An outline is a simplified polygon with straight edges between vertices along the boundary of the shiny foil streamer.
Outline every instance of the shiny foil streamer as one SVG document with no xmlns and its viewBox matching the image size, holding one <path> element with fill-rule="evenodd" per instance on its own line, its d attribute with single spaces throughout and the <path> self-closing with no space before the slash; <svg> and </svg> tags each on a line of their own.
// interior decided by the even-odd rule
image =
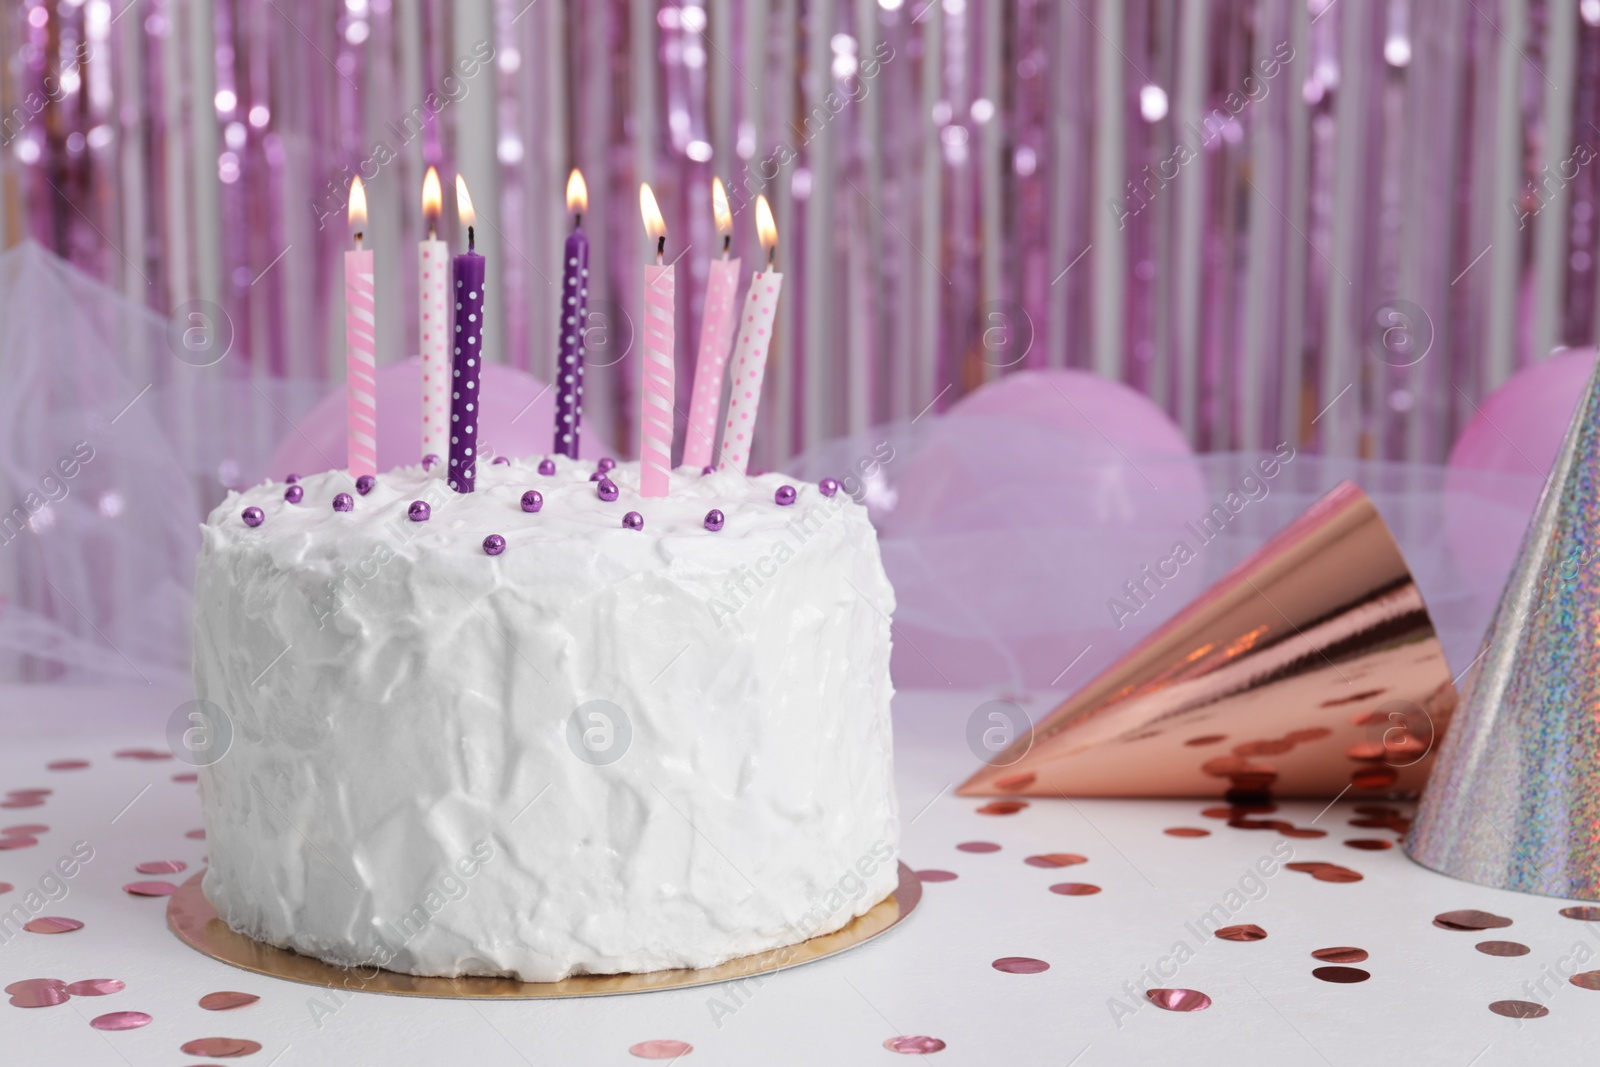
<svg viewBox="0 0 1600 1067">
<path fill-rule="evenodd" d="M 947 1047 L 943 1040 L 925 1035 L 903 1035 L 886 1039 L 882 1046 L 889 1051 L 904 1054 L 928 1054 L 941 1051 Z"/>
<path fill-rule="evenodd" d="M 1369 956 L 1367 951 L 1358 947 L 1344 946 L 1316 949 L 1310 954 L 1315 958 L 1324 962 L 1338 964 L 1353 964 L 1365 961 Z"/>
<path fill-rule="evenodd" d="M 202 996 L 198 1002 L 200 1007 L 209 1011 L 222 1011 L 235 1009 L 256 1003 L 260 1000 L 259 996 L 242 992 L 230 991 L 217 991 Z"/>
<path fill-rule="evenodd" d="M 118 1011 L 100 1015 L 90 1020 L 90 1026 L 98 1030 L 111 1031 L 122 1031 L 141 1028 L 152 1022 L 152 1016 L 146 1013 L 137 1011 Z"/>
<path fill-rule="evenodd" d="M 1051 965 L 1042 959 L 1026 957 L 1003 957 L 992 961 L 992 967 L 998 971 L 1014 974 L 1031 974 L 1040 973 L 1049 969 Z"/>
<path fill-rule="evenodd" d="M 1575 412 L 1482 645 L 1462 687 L 1463 698 L 1405 847 L 1423 865 L 1469 882 L 1547 896 L 1600 901 L 1600 753 L 1600 727 L 1593 710 L 1600 702 L 1600 567 L 1593 565 L 1600 550 L 1600 369 L 1598 365 Z"/>
<path fill-rule="evenodd" d="M 1474 931 L 1511 926 L 1514 922 L 1510 918 L 1477 909 L 1463 909 L 1437 914 L 1433 920 L 1433 925 L 1443 929 L 1462 931 Z"/>
<path fill-rule="evenodd" d="M 629 1048 L 630 1054 L 638 1058 L 651 1059 L 676 1059 L 693 1051 L 693 1046 L 687 1042 L 671 1039 L 654 1039 L 636 1043 Z"/>
<path fill-rule="evenodd" d="M 1222 940 L 1238 942 L 1250 942 L 1262 940 L 1268 936 L 1266 931 L 1257 924 L 1241 924 L 1218 928 L 1213 935 Z"/>
<path fill-rule="evenodd" d="M 223 1037 L 208 1037 L 188 1041 L 182 1045 L 180 1051 L 189 1056 L 220 1058 L 231 1058 L 247 1056 L 261 1051 L 262 1045 L 254 1040 Z"/>
<path fill-rule="evenodd" d="M 1346 966 L 1326 966 L 1313 969 L 1312 975 L 1322 981 L 1339 984 L 1352 984 L 1366 981 L 1371 977 L 1371 973 L 1361 968 Z"/>
<path fill-rule="evenodd" d="M 109 995 L 121 991 L 125 988 L 125 982 L 112 978 L 97 978 L 74 981 L 65 987 L 67 993 L 73 996 L 84 997 Z"/>
<path fill-rule="evenodd" d="M 1517 1019 L 1526 1019 L 1541 1018 L 1549 1015 L 1549 1008 L 1534 1002 L 1517 1000 L 1502 1000 L 1493 1002 L 1489 1006 L 1489 1010 L 1499 1015 Z"/>
<path fill-rule="evenodd" d="M 1517 957 L 1527 955 L 1532 951 L 1528 946 L 1517 942 L 1498 940 L 1481 941 L 1475 945 L 1476 950 L 1487 955 L 1499 957 Z"/>
<path fill-rule="evenodd" d="M 1213 1004 L 1209 996 L 1197 990 L 1180 988 L 1153 988 L 1146 991 L 1146 997 L 1156 1006 L 1168 1011 L 1189 1012 L 1205 1010 Z"/>
</svg>

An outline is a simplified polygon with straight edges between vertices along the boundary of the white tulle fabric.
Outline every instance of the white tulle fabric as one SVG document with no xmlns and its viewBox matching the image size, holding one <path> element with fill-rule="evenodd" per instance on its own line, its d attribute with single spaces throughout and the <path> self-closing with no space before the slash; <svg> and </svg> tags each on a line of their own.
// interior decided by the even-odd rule
<svg viewBox="0 0 1600 1067">
<path fill-rule="evenodd" d="M 1074 688 L 1137 641 L 1339 480 L 1354 480 L 1372 496 L 1407 554 L 1455 669 L 1465 668 L 1475 651 L 1538 491 L 1538 477 L 1446 470 L 1442 467 L 1328 460 L 1299 451 L 1286 461 L 1271 452 L 1193 456 L 1140 447 L 1153 438 L 1137 410 L 1103 405 L 1094 390 L 1067 383 L 1083 418 L 1056 422 L 1011 417 L 982 404 L 870 430 L 812 450 L 787 466 L 796 478 L 838 477 L 870 507 L 896 596 L 894 668 L 896 687 Z M 258 482 L 273 449 L 323 393 L 314 385 L 255 377 L 237 352 L 206 368 L 177 359 L 164 321 L 127 296 L 101 286 L 31 244 L 0 255 L 0 679 L 116 680 L 187 685 L 190 659 L 189 616 L 200 523 L 227 490 Z M 1138 604 L 1123 591 L 1186 537 L 1197 552 L 1175 577 Z M 1232 493 L 1247 501 L 1203 547 L 1187 528 Z M 1275 477 L 1261 478 L 1260 463 L 1276 460 Z M 81 441 L 93 457 L 71 464 Z"/>
</svg>

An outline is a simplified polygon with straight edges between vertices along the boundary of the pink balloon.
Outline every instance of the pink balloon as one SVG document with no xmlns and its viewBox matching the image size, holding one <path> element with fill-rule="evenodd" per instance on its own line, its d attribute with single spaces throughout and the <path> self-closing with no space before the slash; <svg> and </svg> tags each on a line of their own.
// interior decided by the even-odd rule
<svg viewBox="0 0 1600 1067">
<path fill-rule="evenodd" d="M 951 407 L 946 414 L 1026 419 L 1048 424 L 1066 432 L 1101 438 L 1132 453 L 1185 456 L 1192 452 L 1179 427 L 1146 396 L 1120 382 L 1083 370 L 1045 370 L 1015 372 L 966 396 Z"/>
<path fill-rule="evenodd" d="M 524 371 L 498 364 L 485 364 L 481 378 L 482 410 L 479 425 L 483 447 L 509 457 L 549 454 L 553 441 L 555 392 Z M 380 367 L 377 375 L 378 471 L 421 461 L 420 356 Z M 280 442 L 267 467 L 266 476 L 280 480 L 289 473 L 306 474 L 345 467 L 347 392 L 340 384 L 319 401 Z M 587 425 L 579 441 L 582 456 L 599 456 L 610 449 Z"/>
<path fill-rule="evenodd" d="M 1446 519 L 1449 548 L 1475 591 L 1486 597 L 1496 595 L 1506 578 L 1538 497 L 1598 356 L 1594 348 L 1562 350 L 1547 359 L 1524 368 L 1483 401 L 1453 447 L 1448 458 Z"/>
</svg>

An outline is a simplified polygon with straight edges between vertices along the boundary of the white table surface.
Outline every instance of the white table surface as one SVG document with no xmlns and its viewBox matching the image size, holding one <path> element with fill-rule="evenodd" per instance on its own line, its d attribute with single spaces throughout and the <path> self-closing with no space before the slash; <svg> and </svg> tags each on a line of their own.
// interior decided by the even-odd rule
<svg viewBox="0 0 1600 1067">
<path fill-rule="evenodd" d="M 0 825 L 48 823 L 37 846 L 0 852 L 0 880 L 18 886 L 0 900 L 8 908 L 78 841 L 89 841 L 96 854 L 45 913 L 74 917 L 87 925 L 67 935 L 21 934 L 0 945 L 0 986 L 24 978 L 122 978 L 124 991 L 36 1010 L 0 1004 L 0 1064 L 165 1065 L 205 1062 L 178 1049 L 201 1036 L 249 1037 L 265 1047 L 239 1064 L 630 1064 L 632 1043 L 665 1037 L 691 1042 L 686 1064 L 861 1064 L 902 1062 L 881 1044 L 896 1034 L 930 1034 L 948 1043 L 934 1063 L 1029 1065 L 1177 1062 L 1494 1064 L 1591 1061 L 1600 1031 L 1600 993 L 1568 985 L 1567 974 L 1600 968 L 1600 925 L 1560 917 L 1562 902 L 1473 886 L 1419 868 L 1397 848 L 1375 853 L 1344 847 L 1346 838 L 1393 837 L 1387 831 L 1349 827 L 1353 804 L 1285 803 L 1277 817 L 1331 831 L 1323 840 L 1288 840 L 1296 860 L 1328 860 L 1363 872 L 1364 881 L 1334 884 L 1280 868 L 1229 922 L 1260 924 L 1270 936 L 1253 944 L 1198 939 L 1187 925 L 1220 901 L 1281 840 L 1275 832 L 1234 829 L 1199 814 L 1199 801 L 1036 801 L 1016 815 L 986 816 L 950 791 L 974 765 L 962 739 L 968 713 L 994 693 L 905 693 L 896 698 L 897 772 L 904 821 L 903 856 L 913 868 L 955 871 L 957 880 L 926 885 L 919 911 L 880 939 L 844 955 L 769 977 L 741 995 L 720 986 L 595 999 L 512 1003 L 444 1001 L 332 992 L 255 976 L 201 956 L 167 932 L 162 898 L 135 898 L 121 891 L 143 860 L 182 859 L 198 870 L 206 843 L 183 836 L 200 824 L 195 786 L 171 781 L 184 764 L 113 758 L 123 747 L 165 748 L 164 722 L 185 695 L 151 690 L 0 687 L 0 789 L 52 788 L 44 806 L 0 811 Z M 1200 989 L 1215 1001 L 1206 1012 L 1170 1013 L 1147 1003 L 1117 1021 L 1110 1006 L 1128 983 Z M 1339 944 L 1368 949 L 1370 981 L 1339 986 L 1314 979 L 1312 950 Z M 1476 907 L 1514 919 L 1507 928 L 1467 934 L 1433 927 L 1437 912 Z M 89 1019 L 117 1009 L 149 1012 L 151 1025 L 122 1033 L 92 1030 Z M 196 1000 L 217 989 L 257 993 L 260 1002 L 231 1012 L 204 1012 Z M 1489 1002 L 1534 999 L 1550 1008 L 1547 1017 L 1521 1021 L 1490 1013 Z M 1155 984 L 1142 976 L 1182 940 L 1195 952 L 1174 976 Z M 1043 974 L 1003 974 L 990 965 L 1003 956 L 1035 956 L 1051 964 Z M 1057 871 L 1025 865 L 1028 854 L 1080 852 L 1089 862 Z M 1487 939 L 1522 941 L 1533 951 L 1516 959 L 1483 955 L 1473 945 Z M 1090 896 L 1057 896 L 1046 887 L 1060 881 L 1092 882 L 1104 891 Z M 1162 833 L 1169 826 L 1204 826 L 1211 836 L 1183 840 Z M 974 855 L 954 846 L 973 839 L 1000 843 L 1001 851 Z M 88 770 L 51 773 L 48 761 L 87 758 Z M 1050 703 L 1044 695 L 1024 705 L 1037 717 Z"/>
</svg>

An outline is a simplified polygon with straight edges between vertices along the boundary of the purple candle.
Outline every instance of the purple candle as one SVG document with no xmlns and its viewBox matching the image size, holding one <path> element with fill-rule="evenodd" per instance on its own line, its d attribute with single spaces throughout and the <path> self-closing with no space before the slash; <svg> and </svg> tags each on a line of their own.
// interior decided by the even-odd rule
<svg viewBox="0 0 1600 1067">
<path fill-rule="evenodd" d="M 563 264 L 563 282 L 560 315 L 560 337 L 558 366 L 556 372 L 558 391 L 554 429 L 554 452 L 574 458 L 578 457 L 581 418 L 589 252 L 589 243 L 581 228 L 582 215 L 587 205 L 586 185 L 580 171 L 575 168 L 571 173 L 567 187 L 567 207 L 574 216 L 574 228 L 565 241 Z"/>
<path fill-rule="evenodd" d="M 448 486 L 459 493 L 473 493 L 475 486 L 475 467 L 478 449 L 477 423 L 481 407 L 478 387 L 482 366 L 481 341 L 483 322 L 485 259 L 475 253 L 474 212 L 464 180 L 457 174 L 456 180 L 459 221 L 467 227 L 469 247 L 467 252 L 453 257 L 451 291 L 455 307 L 452 340 L 452 361 L 453 365 Z"/>
</svg>

